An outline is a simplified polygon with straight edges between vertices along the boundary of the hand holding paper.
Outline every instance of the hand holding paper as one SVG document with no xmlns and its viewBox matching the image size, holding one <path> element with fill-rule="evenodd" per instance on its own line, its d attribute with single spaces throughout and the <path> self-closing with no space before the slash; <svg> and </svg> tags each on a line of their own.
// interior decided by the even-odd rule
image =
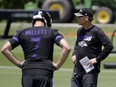
<svg viewBox="0 0 116 87">
<path fill-rule="evenodd" d="M 89 64 L 89 58 L 86 56 L 80 60 L 81 65 L 82 65 L 86 72 L 87 73 L 94 69 L 94 66 Z"/>
</svg>

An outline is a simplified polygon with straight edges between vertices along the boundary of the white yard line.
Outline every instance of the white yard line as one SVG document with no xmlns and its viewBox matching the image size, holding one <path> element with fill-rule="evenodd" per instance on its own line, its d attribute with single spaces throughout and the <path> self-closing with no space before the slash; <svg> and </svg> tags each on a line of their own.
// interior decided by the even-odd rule
<svg viewBox="0 0 116 87">
<path fill-rule="evenodd" d="M 72 27 L 70 28 L 75 27 L 79 27 L 81 26 L 76 23 L 53 23 L 52 26 L 55 27 Z M 12 23 L 12 26 L 15 27 L 22 27 L 20 28 L 30 27 L 31 25 L 31 23 Z M 103 26 L 108 27 L 114 27 L 115 29 L 116 25 L 114 24 L 93 24 L 100 27 L 105 27 Z M 0 23 L 0 27 L 5 27 L 6 25 L 6 23 Z"/>
</svg>

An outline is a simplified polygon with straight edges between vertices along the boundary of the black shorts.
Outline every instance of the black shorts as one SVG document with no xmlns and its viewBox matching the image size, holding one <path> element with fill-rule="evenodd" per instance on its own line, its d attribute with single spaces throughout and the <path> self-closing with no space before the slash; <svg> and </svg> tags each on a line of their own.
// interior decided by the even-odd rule
<svg viewBox="0 0 116 87">
<path fill-rule="evenodd" d="M 84 74 L 73 73 L 73 75 L 71 81 L 71 87 L 97 87 L 97 85 L 98 73 Z"/>
<path fill-rule="evenodd" d="M 53 84 L 54 86 L 53 82 L 53 78 L 48 77 L 44 76 L 30 75 L 23 75 L 22 78 L 22 87 L 54 87 Z"/>
</svg>

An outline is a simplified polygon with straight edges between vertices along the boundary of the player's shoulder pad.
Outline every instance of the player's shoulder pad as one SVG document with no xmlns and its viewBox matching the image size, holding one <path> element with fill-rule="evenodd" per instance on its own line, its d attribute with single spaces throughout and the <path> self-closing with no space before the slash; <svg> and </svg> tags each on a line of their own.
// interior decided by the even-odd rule
<svg viewBox="0 0 116 87">
<path fill-rule="evenodd" d="M 24 31 L 22 30 L 17 30 L 16 33 L 20 33 Z"/>
<path fill-rule="evenodd" d="M 61 34 L 59 30 L 60 29 L 53 29 L 53 31 L 58 32 L 60 34 Z"/>
</svg>

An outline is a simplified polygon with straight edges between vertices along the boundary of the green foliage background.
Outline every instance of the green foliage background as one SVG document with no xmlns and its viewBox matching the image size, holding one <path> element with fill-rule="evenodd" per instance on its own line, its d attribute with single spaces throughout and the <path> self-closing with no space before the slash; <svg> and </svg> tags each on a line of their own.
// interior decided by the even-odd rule
<svg viewBox="0 0 116 87">
<path fill-rule="evenodd" d="M 36 2 L 35 1 L 37 0 L 0 0 L 0 8 L 7 9 L 23 9 L 25 4 L 30 1 Z"/>
</svg>

